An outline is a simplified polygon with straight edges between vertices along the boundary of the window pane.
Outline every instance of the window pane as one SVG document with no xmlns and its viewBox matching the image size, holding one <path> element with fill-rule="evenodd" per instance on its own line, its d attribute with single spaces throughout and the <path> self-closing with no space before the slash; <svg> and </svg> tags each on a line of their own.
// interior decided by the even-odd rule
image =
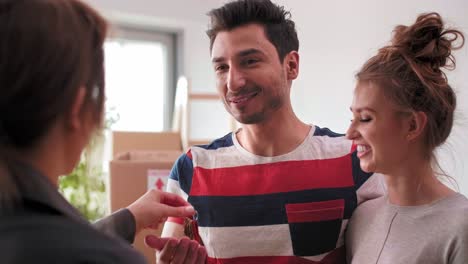
<svg viewBox="0 0 468 264">
<path fill-rule="evenodd" d="M 105 42 L 105 53 L 106 59 L 105 63 L 107 100 L 106 105 L 107 111 L 112 113 L 113 116 L 118 115 L 119 119 L 116 123 L 112 125 L 112 130 L 135 131 L 162 131 L 164 123 L 164 107 L 163 102 L 166 83 L 165 66 L 164 54 L 165 50 L 164 46 L 156 42 L 152 42 L 116 39 Z"/>
</svg>

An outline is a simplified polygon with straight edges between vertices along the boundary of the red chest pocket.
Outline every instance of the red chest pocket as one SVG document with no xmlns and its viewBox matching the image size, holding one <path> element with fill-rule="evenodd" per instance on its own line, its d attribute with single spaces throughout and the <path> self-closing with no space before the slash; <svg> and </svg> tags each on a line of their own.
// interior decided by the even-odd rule
<svg viewBox="0 0 468 264">
<path fill-rule="evenodd" d="M 345 201 L 342 199 L 326 201 L 303 203 L 285 204 L 293 250 L 295 256 L 313 256 L 322 254 L 330 251 L 336 248 L 336 244 L 340 234 L 344 210 Z"/>
</svg>

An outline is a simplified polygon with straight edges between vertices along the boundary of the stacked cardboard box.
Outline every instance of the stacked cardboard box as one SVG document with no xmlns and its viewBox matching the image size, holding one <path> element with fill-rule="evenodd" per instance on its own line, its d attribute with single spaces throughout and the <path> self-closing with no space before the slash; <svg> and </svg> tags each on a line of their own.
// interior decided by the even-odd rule
<svg viewBox="0 0 468 264">
<path fill-rule="evenodd" d="M 147 133 L 143 133 L 118 132 L 121 134 L 116 137 L 114 132 L 114 158 L 110 163 L 110 177 L 109 181 L 110 199 L 110 207 L 112 212 L 127 206 L 139 198 L 148 190 L 152 188 L 161 190 L 165 190 L 168 177 L 170 170 L 177 159 L 182 153 L 181 149 L 180 138 L 169 133 Z M 144 246 L 144 237 L 148 234 L 160 235 L 161 228 L 158 230 L 144 230 L 135 238 L 134 247 L 146 256 L 148 263 L 155 263 L 155 251 Z M 161 142 L 160 146 L 157 142 Z"/>
</svg>

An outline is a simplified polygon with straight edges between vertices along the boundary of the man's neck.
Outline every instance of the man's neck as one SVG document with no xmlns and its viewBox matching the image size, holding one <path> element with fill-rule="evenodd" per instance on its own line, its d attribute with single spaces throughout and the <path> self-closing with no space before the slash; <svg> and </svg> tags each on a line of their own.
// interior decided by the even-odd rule
<svg viewBox="0 0 468 264">
<path fill-rule="evenodd" d="M 254 124 L 242 125 L 242 129 L 237 132 L 236 136 L 241 146 L 251 153 L 261 156 L 271 157 L 289 153 L 298 147 L 306 138 L 310 131 L 311 127 L 301 121 L 293 114 L 293 117 L 278 119 L 270 119 L 258 124 Z"/>
</svg>

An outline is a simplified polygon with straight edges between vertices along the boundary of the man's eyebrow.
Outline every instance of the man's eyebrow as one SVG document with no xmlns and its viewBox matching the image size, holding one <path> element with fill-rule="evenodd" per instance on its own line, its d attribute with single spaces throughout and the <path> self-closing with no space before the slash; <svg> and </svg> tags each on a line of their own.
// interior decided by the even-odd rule
<svg viewBox="0 0 468 264">
<path fill-rule="evenodd" d="M 261 51 L 257 49 L 252 48 L 250 49 L 243 50 L 235 54 L 239 57 L 243 57 L 248 56 L 254 54 L 259 54 L 263 53 Z M 225 61 L 225 58 L 223 57 L 215 57 L 212 59 L 212 63 L 217 63 Z"/>
<path fill-rule="evenodd" d="M 245 50 L 238 52 L 237 56 L 242 57 L 254 54 L 262 53 L 261 51 L 257 49 L 252 48 L 250 49 Z"/>
<path fill-rule="evenodd" d="M 226 59 L 223 57 L 215 57 L 212 59 L 212 63 L 218 63 L 223 61 Z"/>
</svg>

